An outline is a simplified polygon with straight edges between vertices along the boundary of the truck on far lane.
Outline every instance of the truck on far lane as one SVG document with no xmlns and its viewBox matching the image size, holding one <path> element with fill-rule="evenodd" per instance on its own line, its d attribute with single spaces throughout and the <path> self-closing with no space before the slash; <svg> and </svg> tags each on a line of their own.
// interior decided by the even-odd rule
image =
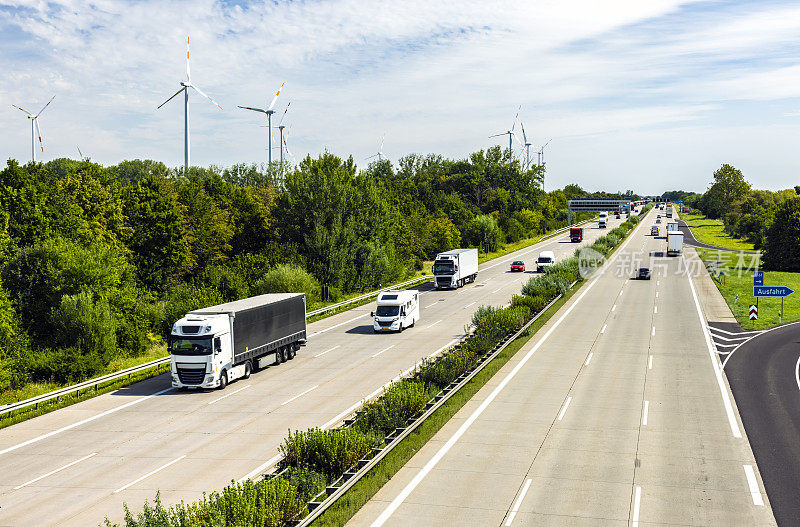
<svg viewBox="0 0 800 527">
<path fill-rule="evenodd" d="M 583 239 L 583 228 L 579 227 L 574 227 L 570 228 L 570 241 L 573 242 L 581 242 Z"/>
<path fill-rule="evenodd" d="M 474 282 L 477 276 L 478 270 L 478 251 L 475 247 L 468 249 L 457 249 L 442 253 L 437 255 L 433 265 L 434 279 L 434 284 L 436 289 L 456 289 L 469 282 Z"/>
<path fill-rule="evenodd" d="M 598 226 L 600 228 L 606 228 L 607 226 L 608 213 L 604 211 L 599 213 Z"/>
<path fill-rule="evenodd" d="M 301 345 L 306 343 L 306 301 L 304 293 L 277 293 L 257 296 L 192 311 L 174 323 L 168 342 L 168 350 L 171 355 L 171 375 L 173 388 L 224 388 L 231 381 L 238 378 L 248 378 L 250 374 L 265 365 L 264 358 L 274 354 L 274 363 L 278 364 L 294 358 Z"/>
<path fill-rule="evenodd" d="M 667 233 L 667 256 L 675 256 L 679 255 L 682 251 L 684 234 L 679 231 L 672 231 Z"/>
</svg>

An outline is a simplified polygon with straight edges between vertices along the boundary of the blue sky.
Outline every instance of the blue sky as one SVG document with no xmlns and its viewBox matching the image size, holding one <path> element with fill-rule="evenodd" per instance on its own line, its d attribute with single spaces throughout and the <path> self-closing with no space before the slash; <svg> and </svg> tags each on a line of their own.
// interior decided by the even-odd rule
<svg viewBox="0 0 800 527">
<path fill-rule="evenodd" d="M 0 0 L 0 101 L 0 155 L 25 160 L 30 156 L 30 130 L 26 118 L 11 103 L 36 112 L 54 93 L 57 97 L 40 119 L 45 145 L 44 160 L 83 153 L 106 165 L 138 156 L 180 166 L 183 158 L 183 106 L 178 97 L 160 110 L 155 108 L 178 89 L 185 72 L 185 37 L 192 36 L 192 80 L 223 106 L 222 112 L 197 94 L 191 98 L 192 162 L 201 165 L 264 161 L 267 132 L 257 114 L 238 109 L 236 105 L 265 106 L 281 82 L 287 82 L 276 107 L 279 113 L 292 100 L 286 119 L 289 147 L 297 158 L 327 150 L 345 156 L 352 153 L 361 167 L 386 132 L 384 152 L 392 160 L 412 152 L 461 157 L 505 140 L 487 138 L 510 128 L 516 109 L 534 146 L 548 139 L 546 188 L 577 183 L 588 189 L 629 189 L 648 194 L 678 188 L 703 191 L 718 165 L 733 162 L 757 188 L 779 189 L 796 185 L 799 162 L 794 141 L 800 129 L 800 5 L 780 2 L 686 2 L 666 0 L 593 2 L 547 1 L 524 2 L 404 1 L 185 2 L 100 0 Z"/>
</svg>

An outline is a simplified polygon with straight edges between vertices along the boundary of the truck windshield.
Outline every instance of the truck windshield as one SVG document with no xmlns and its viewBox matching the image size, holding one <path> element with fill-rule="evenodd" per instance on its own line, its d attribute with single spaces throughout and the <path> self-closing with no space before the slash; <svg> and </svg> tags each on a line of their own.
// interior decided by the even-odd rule
<svg viewBox="0 0 800 527">
<path fill-rule="evenodd" d="M 169 347 L 170 353 L 176 355 L 209 355 L 212 353 L 211 340 L 210 338 L 194 338 L 172 337 L 170 340 Z"/>
<path fill-rule="evenodd" d="M 395 306 L 389 305 L 381 305 L 383 306 L 378 306 L 376 312 L 376 316 L 383 317 L 390 317 L 397 316 L 399 312 L 399 306 L 393 305 Z"/>
<path fill-rule="evenodd" d="M 552 261 L 553 260 L 549 257 L 539 257 L 537 261 L 537 263 L 551 263 Z"/>
<path fill-rule="evenodd" d="M 449 261 L 443 261 L 441 262 L 435 262 L 433 270 L 435 275 L 446 275 L 450 274 L 450 275 L 454 274 L 454 266 L 453 262 Z"/>
</svg>

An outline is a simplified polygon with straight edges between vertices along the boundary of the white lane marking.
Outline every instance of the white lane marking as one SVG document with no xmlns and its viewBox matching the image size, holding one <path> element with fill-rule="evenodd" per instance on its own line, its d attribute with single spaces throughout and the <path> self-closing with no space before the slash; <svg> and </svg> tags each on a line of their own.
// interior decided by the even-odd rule
<svg viewBox="0 0 800 527">
<path fill-rule="evenodd" d="M 124 404 L 96 415 L 66 426 L 51 432 L 46 433 L 0 451 L 0 456 L 28 445 L 53 436 L 63 432 L 77 427 L 129 407 L 144 401 L 150 398 L 173 390 L 172 387 L 165 389 Z"/>
<path fill-rule="evenodd" d="M 649 401 L 645 400 L 647 401 L 644 401 L 644 405 L 642 421 L 642 425 L 645 426 L 647 425 L 649 408 Z"/>
<path fill-rule="evenodd" d="M 652 369 L 653 360 L 653 356 L 651 354 L 649 357 L 648 365 L 648 369 Z"/>
<path fill-rule="evenodd" d="M 758 485 L 754 470 L 752 465 L 747 464 L 743 466 L 753 502 L 757 506 L 764 506 L 763 498 Z"/>
<path fill-rule="evenodd" d="M 660 297 L 659 296 L 659 292 L 656 292 L 656 298 Z"/>
<path fill-rule="evenodd" d="M 634 505 L 632 519 L 632 527 L 638 527 L 639 523 L 639 518 L 641 499 L 641 486 L 636 486 L 635 490 Z"/>
<path fill-rule="evenodd" d="M 654 314 L 657 314 L 658 312 L 658 307 L 656 306 L 654 306 Z"/>
<path fill-rule="evenodd" d="M 796 366 L 795 372 L 797 385 L 798 385 L 798 389 L 800 390 L 800 358 L 799 356 Z"/>
<path fill-rule="evenodd" d="M 654 325 L 652 328 L 651 336 L 655 336 L 656 329 Z"/>
<path fill-rule="evenodd" d="M 341 347 L 341 345 L 337 345 L 329 349 L 314 356 L 316 358 L 324 355 Z"/>
<path fill-rule="evenodd" d="M 242 483 L 247 480 L 265 471 L 270 468 L 283 458 L 282 454 L 277 454 L 255 469 L 240 479 L 239 478 L 238 483 Z"/>
<path fill-rule="evenodd" d="M 387 351 L 395 346 L 396 345 L 392 345 L 372 355 L 373 358 L 378 356 L 384 352 Z"/>
<path fill-rule="evenodd" d="M 523 488 L 518 498 L 514 504 L 507 520 L 504 525 L 506 527 L 510 527 L 518 511 L 525 496 L 528 491 L 532 481 L 532 479 L 528 478 L 525 483 Z"/>
<path fill-rule="evenodd" d="M 287 404 L 316 389 L 320 386 L 318 385 L 314 385 L 314 386 L 300 393 L 281 403 L 282 406 Z"/>
<path fill-rule="evenodd" d="M 727 331 L 711 326 L 707 328 L 712 332 L 719 332 L 734 336 L 741 336 L 744 334 L 741 332 L 731 332 Z M 750 336 L 754 336 L 764 332 L 764 329 L 759 331 L 747 331 L 744 335 Z M 713 335 L 717 338 L 723 338 L 717 335 Z"/>
<path fill-rule="evenodd" d="M 732 433 L 735 438 L 741 438 L 742 436 L 733 409 L 731 401 L 725 386 L 719 362 L 716 358 L 716 353 L 706 323 L 695 289 L 692 278 L 689 276 L 689 282 L 698 317 L 705 339 L 709 355 L 725 409 L 726 413 Z"/>
<path fill-rule="evenodd" d="M 604 334 L 607 327 L 607 323 L 606 325 L 605 323 L 600 332 L 602 334 Z"/>
<path fill-rule="evenodd" d="M 593 356 L 593 352 L 590 352 L 590 353 L 587 358 L 585 362 L 585 366 L 588 366 Z"/>
<path fill-rule="evenodd" d="M 657 280 L 657 286 L 660 285 L 660 281 Z"/>
<path fill-rule="evenodd" d="M 54 474 L 70 467 L 78 463 L 97 455 L 97 451 L 92 453 L 77 460 L 71 462 L 61 467 L 33 479 L 20 485 L 16 486 L 13 490 L 17 490 Z"/>
<path fill-rule="evenodd" d="M 469 307 L 477 303 L 475 302 L 471 302 L 471 303 L 464 306 L 463 309 L 467 309 Z"/>
<path fill-rule="evenodd" d="M 119 493 L 132 486 L 155 474 L 160 471 L 178 462 L 186 457 L 186 455 L 183 455 L 150 472 L 114 491 L 114 493 Z"/>
<path fill-rule="evenodd" d="M 497 292 L 501 290 L 503 288 L 499 288 L 491 292 L 492 294 Z"/>
<path fill-rule="evenodd" d="M 615 303 L 612 307 L 612 312 L 615 311 L 616 307 L 617 307 Z"/>
<path fill-rule="evenodd" d="M 572 398 L 570 395 L 566 400 L 558 416 L 558 420 L 561 421 L 563 418 L 567 409 L 571 402 Z"/>
<path fill-rule="evenodd" d="M 442 319 L 439 320 L 431 324 L 424 329 L 429 329 L 441 322 L 442 322 Z"/>
<path fill-rule="evenodd" d="M 364 317 L 368 315 L 368 312 L 358 316 L 330 327 L 324 329 L 313 333 L 309 337 L 309 338 L 320 334 L 339 327 Z"/>
<path fill-rule="evenodd" d="M 619 294 L 619 296 L 622 296 L 623 292 L 622 289 Z"/>
<path fill-rule="evenodd" d="M 251 385 L 248 385 L 243 387 L 211 401 L 206 404 L 210 405 L 213 404 L 217 402 L 233 395 L 246 389 L 251 387 Z"/>
<path fill-rule="evenodd" d="M 533 355 L 559 326 L 595 285 L 599 276 L 591 282 L 575 301 L 559 318 L 494 389 L 464 422 L 453 435 L 420 470 L 395 498 L 390 502 L 376 520 L 372 522 L 371 527 L 381 527 L 392 515 L 410 494 L 447 453 L 452 447 L 463 435 L 525 365 Z"/>
</svg>

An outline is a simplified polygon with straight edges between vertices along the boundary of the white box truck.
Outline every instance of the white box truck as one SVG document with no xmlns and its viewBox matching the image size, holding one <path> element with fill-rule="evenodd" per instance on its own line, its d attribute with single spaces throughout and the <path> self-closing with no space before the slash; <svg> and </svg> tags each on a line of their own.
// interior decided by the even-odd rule
<svg viewBox="0 0 800 527">
<path fill-rule="evenodd" d="M 478 251 L 475 247 L 471 249 L 458 249 L 438 254 L 435 259 L 433 267 L 435 287 L 437 289 L 456 289 L 469 282 L 474 282 L 477 276 L 478 270 Z"/>
<path fill-rule="evenodd" d="M 598 226 L 600 228 L 606 228 L 607 226 L 607 222 L 608 216 L 607 212 L 604 211 L 599 213 Z"/>
<path fill-rule="evenodd" d="M 667 256 L 675 256 L 679 255 L 682 251 L 684 234 L 679 231 L 673 231 L 667 233 Z"/>
<path fill-rule="evenodd" d="M 677 232 L 679 231 L 678 224 L 677 222 L 668 222 L 667 225 L 667 232 Z"/>
<path fill-rule="evenodd" d="M 395 291 L 388 291 L 380 293 L 377 299 L 377 309 L 370 314 L 373 318 L 373 329 L 375 333 L 386 332 L 402 332 L 405 328 L 413 327 L 420 318 L 419 299 L 419 290 L 397 290 Z"/>
<path fill-rule="evenodd" d="M 231 381 L 238 378 L 248 378 L 250 374 L 265 365 L 264 358 L 274 354 L 274 363 L 278 364 L 294 357 L 299 348 L 306 340 L 306 302 L 304 293 L 278 293 L 258 296 L 192 311 L 173 325 L 168 345 L 171 356 L 172 386 L 176 388 L 223 388 Z"/>
</svg>

